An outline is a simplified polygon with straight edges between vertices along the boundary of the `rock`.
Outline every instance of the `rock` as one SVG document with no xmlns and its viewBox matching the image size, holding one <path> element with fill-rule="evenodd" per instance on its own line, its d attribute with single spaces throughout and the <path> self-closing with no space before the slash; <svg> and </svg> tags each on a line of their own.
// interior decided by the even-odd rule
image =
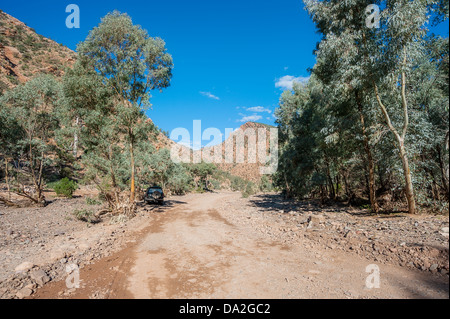
<svg viewBox="0 0 450 319">
<path fill-rule="evenodd" d="M 18 273 L 22 272 L 26 272 L 31 269 L 35 266 L 33 263 L 29 262 L 24 262 L 15 268 L 15 272 Z"/>
<path fill-rule="evenodd" d="M 318 225 L 324 223 L 324 217 L 316 215 L 313 215 L 309 217 L 309 222 L 313 224 Z"/>
<path fill-rule="evenodd" d="M 430 248 L 429 256 L 435 258 L 439 256 L 440 255 L 440 251 L 438 249 L 432 248 L 431 250 Z"/>
<path fill-rule="evenodd" d="M 428 269 L 432 272 L 436 272 L 438 269 L 438 264 L 434 264 Z"/>
<path fill-rule="evenodd" d="M 308 217 L 307 224 L 308 224 L 307 229 L 310 230 L 314 227 L 324 223 L 324 218 L 321 216 L 316 215 L 312 215 Z"/>
<path fill-rule="evenodd" d="M 86 243 L 83 243 L 79 244 L 78 248 L 82 251 L 88 250 L 90 247 L 90 245 Z"/>
<path fill-rule="evenodd" d="M 430 269 L 431 265 L 428 261 L 425 261 L 422 266 L 421 268 L 424 272 L 425 271 L 429 269 Z"/>
<path fill-rule="evenodd" d="M 309 221 L 309 217 L 303 217 L 298 220 L 299 225 L 307 224 Z"/>
<path fill-rule="evenodd" d="M 38 285 L 42 287 L 43 286 L 51 280 L 43 270 L 34 270 L 36 271 L 32 271 L 30 275 L 31 279 L 33 279 Z"/>
<path fill-rule="evenodd" d="M 445 234 L 449 234 L 449 227 L 445 227 L 441 229 L 441 232 Z"/>
<path fill-rule="evenodd" d="M 37 288 L 37 285 L 32 283 L 32 284 L 27 285 L 24 287 L 32 290 Z"/>
<path fill-rule="evenodd" d="M 16 297 L 20 299 L 22 299 L 31 296 L 33 294 L 33 290 L 29 288 L 25 287 L 26 288 L 23 288 L 19 291 L 17 292 Z"/>
</svg>

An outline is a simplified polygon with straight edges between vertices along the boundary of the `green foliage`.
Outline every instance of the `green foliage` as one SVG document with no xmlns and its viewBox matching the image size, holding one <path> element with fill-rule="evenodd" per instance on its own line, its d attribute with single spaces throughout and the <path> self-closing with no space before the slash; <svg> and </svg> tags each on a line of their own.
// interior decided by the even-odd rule
<svg viewBox="0 0 450 319">
<path fill-rule="evenodd" d="M 57 110 L 61 99 L 61 86 L 52 76 L 37 76 L 25 84 L 20 85 L 4 94 L 0 100 L 0 112 L 4 118 L 0 142 L 0 153 L 7 158 L 22 163 L 24 170 L 18 165 L 13 173 L 15 189 L 24 189 L 24 185 L 32 185 L 37 193 L 28 197 L 39 204 L 45 202 L 42 192 L 43 188 L 43 176 L 46 170 L 54 163 L 55 157 L 51 155 L 56 146 L 54 140 L 56 132 L 59 128 L 60 115 Z"/>
<path fill-rule="evenodd" d="M 77 210 L 73 212 L 74 217 L 78 220 L 81 221 L 88 223 L 94 224 L 99 223 L 99 219 L 96 217 L 94 212 L 90 210 Z"/>
<path fill-rule="evenodd" d="M 102 203 L 102 202 L 90 197 L 87 197 L 86 200 L 86 204 L 91 206 L 95 206 L 103 204 Z"/>
<path fill-rule="evenodd" d="M 251 182 L 247 182 L 246 186 L 245 187 L 243 193 L 242 191 L 242 196 L 245 198 L 247 198 L 255 194 L 256 192 L 256 186 Z"/>
<path fill-rule="evenodd" d="M 232 176 L 231 179 L 231 184 L 230 186 L 233 191 L 244 191 L 246 188 L 248 181 L 247 181 L 240 177 L 234 176 Z"/>
<path fill-rule="evenodd" d="M 366 25 L 366 1 L 360 0 L 341 1 L 337 0 L 320 1 L 306 0 L 305 5 L 322 36 L 316 51 L 317 61 L 308 84 L 295 86 L 293 90 L 282 93 L 276 114 L 280 131 L 280 166 L 273 183 L 289 197 L 308 198 L 313 197 L 350 200 L 369 197 L 371 166 L 376 194 L 389 194 L 395 201 L 407 199 L 408 203 L 414 202 L 414 189 L 417 201 L 422 208 L 443 207 L 448 200 L 448 136 L 449 132 L 448 101 L 448 39 L 427 35 L 426 25 L 432 9 L 436 9 L 438 20 L 448 20 L 448 7 L 441 1 L 405 1 L 389 2 L 382 6 L 380 29 L 369 29 Z M 409 187 L 408 177 L 411 177 L 413 187 Z"/>
<path fill-rule="evenodd" d="M 19 83 L 19 81 L 17 77 L 13 75 L 7 75 L 7 79 L 14 85 L 18 85 Z"/>
<path fill-rule="evenodd" d="M 149 134 L 155 129 L 144 114 L 150 105 L 150 91 L 157 89 L 162 90 L 170 85 L 173 64 L 171 55 L 167 53 L 164 41 L 158 38 L 151 38 L 145 30 L 134 24 L 129 16 L 116 11 L 104 17 L 99 26 L 91 30 L 85 41 L 78 45 L 79 64 L 66 83 L 66 89 L 69 93 L 69 105 L 73 105 L 72 110 L 72 120 L 81 114 L 88 134 L 81 132 L 88 152 L 86 163 L 90 169 L 89 174 L 94 178 L 109 179 L 113 189 L 122 189 L 125 184 L 129 185 L 131 192 L 131 201 L 134 201 L 136 164 L 135 157 L 139 147 L 146 147 L 140 144 L 149 139 Z M 78 92 L 89 101 L 87 106 L 77 93 Z"/>
<path fill-rule="evenodd" d="M 259 185 L 259 190 L 262 192 L 270 192 L 274 191 L 274 186 L 271 180 L 265 175 L 264 174 L 261 178 Z"/>
<path fill-rule="evenodd" d="M 198 189 L 202 189 L 206 190 L 210 188 L 210 180 L 217 170 L 217 168 L 214 164 L 210 163 L 202 162 L 203 163 L 194 164 L 190 164 L 189 169 L 191 174 L 194 178 L 197 190 Z"/>
<path fill-rule="evenodd" d="M 73 193 L 78 189 L 78 186 L 76 182 L 68 179 L 69 178 L 64 178 L 59 181 L 55 183 L 52 184 L 52 187 L 58 196 L 63 196 L 68 198 L 72 198 L 73 197 Z"/>
<path fill-rule="evenodd" d="M 172 58 L 166 51 L 164 40 L 149 37 L 148 33 L 139 26 L 134 25 L 130 17 L 115 10 L 103 18 L 99 26 L 91 30 L 86 40 L 77 47 L 81 59 L 93 66 L 104 79 L 110 87 L 124 99 L 130 101 L 134 106 L 149 107 L 149 91 L 156 89 L 162 89 L 170 86 L 171 73 L 173 65 Z"/>
<path fill-rule="evenodd" d="M 2 95 L 5 91 L 9 89 L 9 86 L 5 83 L 2 81 L 0 81 L 0 95 Z"/>
<path fill-rule="evenodd" d="M 156 152 L 148 141 L 140 144 L 136 151 L 137 174 L 138 184 L 142 190 L 150 186 L 157 185 L 164 189 L 166 193 L 168 192 L 179 195 L 185 194 L 187 192 L 192 189 L 193 179 L 188 169 L 181 164 L 173 163 L 170 157 L 170 151 L 167 149 L 162 149 Z"/>
</svg>

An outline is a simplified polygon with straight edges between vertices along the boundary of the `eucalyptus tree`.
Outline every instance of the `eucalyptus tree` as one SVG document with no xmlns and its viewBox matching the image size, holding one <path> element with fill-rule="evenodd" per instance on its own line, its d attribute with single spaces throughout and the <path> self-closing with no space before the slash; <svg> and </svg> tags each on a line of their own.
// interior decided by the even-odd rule
<svg viewBox="0 0 450 319">
<path fill-rule="evenodd" d="M 323 198 L 327 196 L 325 187 L 329 187 L 329 193 L 334 193 L 333 182 L 328 179 L 330 170 L 331 150 L 325 140 L 327 136 L 328 119 L 324 112 L 324 102 L 321 85 L 313 76 L 307 85 L 295 85 L 292 91 L 287 91 L 282 94 L 279 107 L 275 113 L 281 132 L 281 152 L 278 170 L 274 177 L 275 185 L 285 190 L 287 197 L 305 198 L 318 189 Z"/>
<path fill-rule="evenodd" d="M 13 189 L 16 194 L 26 198 L 37 204 L 42 205 L 46 203 L 43 191 L 45 185 L 44 176 L 45 170 L 51 166 L 54 160 L 53 152 L 56 146 L 55 141 L 55 133 L 60 127 L 59 109 L 62 93 L 60 83 L 51 75 L 41 75 L 7 92 L 0 100 L 2 107 L 2 131 L 1 146 L 3 155 L 6 160 L 6 165 L 9 160 L 14 161 L 15 181 Z M 30 183 L 34 189 L 29 188 Z"/>
<path fill-rule="evenodd" d="M 138 183 L 137 183 L 139 187 L 143 188 L 155 185 L 158 185 L 162 187 L 166 193 L 174 193 L 179 195 L 183 194 L 189 190 L 193 181 L 192 177 L 189 173 L 188 169 L 182 164 L 173 162 L 170 157 L 170 150 L 165 148 L 160 149 L 156 152 L 153 145 L 148 141 L 146 142 L 142 141 L 137 149 L 136 156 Z"/>
<path fill-rule="evenodd" d="M 86 178 L 95 182 L 104 194 L 111 188 L 115 192 L 121 189 L 124 183 L 124 179 L 119 172 L 123 171 L 124 160 L 120 134 L 115 117 L 117 113 L 115 107 L 112 90 L 102 81 L 102 77 L 81 61 L 77 61 L 73 69 L 68 71 L 65 75 L 63 81 L 64 105 L 66 110 L 64 134 L 69 138 L 75 134 L 74 129 L 79 137 L 83 151 L 82 160 L 87 169 Z M 83 125 L 74 128 L 72 124 L 77 117 Z M 105 186 L 109 180 L 110 187 Z"/>
<path fill-rule="evenodd" d="M 449 100 L 448 77 L 448 59 L 449 55 L 448 38 L 444 39 L 435 36 L 431 36 L 427 42 L 427 54 L 422 57 L 422 61 L 411 75 L 414 82 L 420 84 L 420 89 L 413 94 L 415 110 L 411 115 L 414 117 L 412 130 L 414 141 L 414 147 L 422 150 L 417 157 L 418 166 L 421 170 L 418 183 L 422 183 L 425 187 L 421 187 L 421 192 L 428 190 L 433 200 L 441 201 L 441 192 L 448 201 L 449 196 L 448 175 L 448 149 L 449 127 Z"/>
<path fill-rule="evenodd" d="M 18 158 L 22 152 L 22 148 L 18 142 L 24 138 L 24 131 L 18 122 L 15 114 L 0 100 L 0 157 L 3 160 L 0 164 L 0 171 L 3 171 L 3 175 L 7 186 L 8 198 L 4 198 L 0 196 L 0 201 L 10 206 L 15 205 L 11 201 L 11 180 L 13 173 L 10 161 Z"/>
<path fill-rule="evenodd" d="M 129 166 L 131 156 L 130 150 L 126 145 L 127 138 L 123 130 L 124 125 L 122 117 L 125 111 L 123 104 L 117 102 L 117 97 L 113 89 L 107 82 L 103 81 L 103 77 L 90 67 L 86 60 L 80 60 L 75 64 L 74 68 L 66 73 L 63 83 L 64 97 L 64 104 L 66 108 L 66 136 L 73 136 L 73 129 L 72 124 L 75 118 L 79 118 L 81 125 L 77 128 L 81 150 L 81 161 L 85 168 L 84 179 L 95 183 L 108 203 L 110 212 L 121 214 L 134 213 L 135 203 L 122 192 L 128 188 L 131 177 Z M 137 113 L 133 125 L 133 131 L 136 142 L 135 146 L 138 152 L 145 145 L 151 145 L 149 138 L 156 130 L 152 122 L 140 111 L 134 108 Z M 154 149 L 150 148 L 145 150 L 150 154 Z"/>
<path fill-rule="evenodd" d="M 324 35 L 318 46 L 317 54 L 318 64 L 315 70 L 325 78 L 330 77 L 338 92 L 347 92 L 354 95 L 357 100 L 366 101 L 373 97 L 387 127 L 394 136 L 398 153 L 402 162 L 408 208 L 411 215 L 417 211 L 408 155 L 410 140 L 407 139 L 410 126 L 411 96 L 418 88 L 418 84 L 411 81 L 411 74 L 417 66 L 424 54 L 425 40 L 430 11 L 439 1 L 411 0 L 387 1 L 373 1 L 373 4 L 383 7 L 379 17 L 381 23 L 373 23 L 374 12 L 368 11 L 368 2 L 364 0 L 351 0 L 347 1 L 331 0 L 322 1 L 312 0 L 305 0 L 306 6 L 319 31 Z"/>
<path fill-rule="evenodd" d="M 138 25 L 134 25 L 130 17 L 126 14 L 114 11 L 103 18 L 99 26 L 91 30 L 85 41 L 79 44 L 77 48 L 80 58 L 102 76 L 102 80 L 114 93 L 116 100 L 115 112 L 119 130 L 125 137 L 129 148 L 130 160 L 130 185 L 131 195 L 130 199 L 133 203 L 135 197 L 135 146 L 142 134 L 142 115 L 150 106 L 150 92 L 157 89 L 161 90 L 169 86 L 172 75 L 173 64 L 171 55 L 166 50 L 164 40 L 150 37 L 147 32 Z"/>
</svg>

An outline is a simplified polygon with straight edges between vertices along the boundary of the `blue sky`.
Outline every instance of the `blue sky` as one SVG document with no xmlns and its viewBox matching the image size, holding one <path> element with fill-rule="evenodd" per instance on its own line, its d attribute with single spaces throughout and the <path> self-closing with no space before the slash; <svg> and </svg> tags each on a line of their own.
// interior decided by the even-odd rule
<svg viewBox="0 0 450 319">
<path fill-rule="evenodd" d="M 69 1 L 54 0 L 50 1 L 11 1 L 1 3 L 0 8 L 35 29 L 39 33 L 75 50 L 77 43 L 85 39 L 89 31 L 100 22 L 100 18 L 115 9 L 130 14 L 135 24 L 140 24 L 152 35 L 165 39 L 168 51 L 172 54 L 175 65 L 171 87 L 161 93 L 153 91 L 152 108 L 147 114 L 161 128 L 167 132 L 181 126 L 192 130 L 193 120 L 202 120 L 202 128 L 215 127 L 224 132 L 226 128 L 237 128 L 247 120 L 274 124 L 273 112 L 277 106 L 280 95 L 294 80 L 300 81 L 309 76 L 307 69 L 314 66 L 315 60 L 313 51 L 320 38 L 303 5 L 302 0 L 228 0 L 224 1 L 206 0 L 120 1 L 116 0 L 98 1 L 73 0 Z M 79 6 L 81 13 L 81 29 L 66 29 L 65 20 L 68 15 L 65 11 L 66 6 L 73 3 Z M 448 23 L 445 30 L 441 32 L 448 36 Z"/>
</svg>

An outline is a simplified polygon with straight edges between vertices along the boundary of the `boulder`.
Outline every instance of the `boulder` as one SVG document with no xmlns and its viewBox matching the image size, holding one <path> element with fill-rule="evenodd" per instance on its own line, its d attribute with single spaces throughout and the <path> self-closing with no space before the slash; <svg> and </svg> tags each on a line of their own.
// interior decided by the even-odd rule
<svg viewBox="0 0 450 319">
<path fill-rule="evenodd" d="M 33 263 L 29 262 L 24 262 L 15 268 L 15 272 L 17 273 L 22 272 L 26 272 L 33 268 L 35 265 Z"/>
<path fill-rule="evenodd" d="M 33 290 L 27 287 L 23 288 L 16 293 L 16 297 L 20 299 L 22 299 L 31 296 L 33 294 Z"/>
<path fill-rule="evenodd" d="M 42 287 L 42 286 L 50 281 L 50 279 L 46 273 L 42 270 L 35 270 L 30 273 L 30 278 L 35 281 L 38 285 Z"/>
</svg>

